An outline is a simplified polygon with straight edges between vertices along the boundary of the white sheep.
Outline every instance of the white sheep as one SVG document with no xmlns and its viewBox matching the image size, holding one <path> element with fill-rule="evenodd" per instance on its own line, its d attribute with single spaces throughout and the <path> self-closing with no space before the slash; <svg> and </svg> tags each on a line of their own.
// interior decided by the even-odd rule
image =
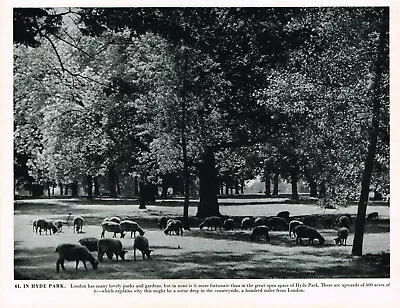
<svg viewBox="0 0 400 308">
<path fill-rule="evenodd" d="M 84 220 L 81 216 L 78 216 L 74 217 L 73 221 L 73 225 L 74 231 L 75 233 L 75 229 L 77 233 L 82 233 L 83 226 L 84 222 Z"/>
<path fill-rule="evenodd" d="M 166 227 L 164 231 L 165 234 L 167 235 L 171 233 L 171 232 L 175 232 L 177 236 L 180 232 L 182 236 L 183 235 L 183 231 L 182 222 L 179 220 L 168 220 L 167 226 Z"/>
<path fill-rule="evenodd" d="M 346 246 L 347 244 L 347 239 L 349 234 L 349 230 L 345 227 L 343 227 L 338 229 L 338 237 L 336 238 L 334 238 L 336 244 L 342 245 Z"/>
<path fill-rule="evenodd" d="M 65 270 L 64 261 L 76 261 L 76 271 L 78 268 L 79 261 L 81 261 L 84 265 L 85 270 L 87 270 L 86 261 L 90 262 L 94 270 L 98 268 L 98 263 L 93 256 L 85 246 L 74 244 L 62 244 L 56 247 L 55 253 L 56 251 L 59 256 L 58 260 L 56 262 L 56 270 L 59 274 L 59 267 L 61 264 L 62 269 Z"/>
<path fill-rule="evenodd" d="M 227 230 L 233 230 L 234 228 L 234 220 L 231 218 L 229 218 L 225 220 L 223 224 L 224 229 Z"/>
<path fill-rule="evenodd" d="M 39 229 L 39 232 L 40 236 L 43 229 L 46 233 L 47 234 L 48 229 L 50 233 L 50 235 L 52 231 L 54 235 L 58 230 L 56 226 L 54 225 L 52 221 L 48 221 L 44 219 L 38 219 L 36 222 L 36 234 Z"/>
<path fill-rule="evenodd" d="M 138 249 L 142 254 L 143 260 L 145 260 L 145 256 L 147 256 L 149 260 L 150 258 L 151 260 L 150 253 L 154 250 L 150 249 L 149 248 L 149 243 L 148 239 L 142 236 L 136 236 L 134 240 L 133 248 L 134 252 L 134 259 L 136 262 L 136 249 Z"/>
<path fill-rule="evenodd" d="M 295 232 L 295 228 L 300 225 L 303 225 L 303 222 L 298 220 L 292 220 L 291 222 L 290 220 L 289 227 L 289 235 L 291 238 L 291 234 L 292 232 L 294 236 L 296 236 Z"/>
<path fill-rule="evenodd" d="M 114 233 L 113 236 L 114 239 L 116 237 L 116 233 L 121 233 L 120 225 L 121 224 L 110 221 L 106 221 L 101 224 L 102 229 L 101 238 L 104 238 L 105 234 L 106 231 Z"/>
<path fill-rule="evenodd" d="M 125 259 L 125 255 L 127 251 L 127 250 L 123 249 L 121 241 L 116 239 L 108 238 L 103 238 L 98 241 L 97 252 L 98 250 L 98 259 L 100 262 L 103 258 L 103 255 L 106 254 L 109 260 L 112 260 L 113 255 L 115 254 L 117 261 L 119 256 L 123 261 Z"/>
<path fill-rule="evenodd" d="M 214 226 L 215 230 L 216 230 L 218 226 L 221 231 L 221 221 L 220 217 L 214 216 L 210 216 L 212 217 L 207 217 L 204 222 L 199 225 L 201 231 L 206 226 L 208 231 L 211 228 L 212 231 Z"/>
<path fill-rule="evenodd" d="M 86 237 L 88 238 L 83 238 L 78 241 L 78 243 L 84 246 L 91 252 L 97 251 L 98 241 L 98 239 L 94 237 Z"/>
<path fill-rule="evenodd" d="M 309 244 L 313 244 L 313 239 L 317 239 L 319 240 L 319 244 L 322 245 L 325 241 L 324 237 L 315 229 L 305 225 L 300 225 L 295 228 L 296 240 L 296 245 L 299 241 L 301 245 L 302 243 L 302 238 L 308 238 L 309 240 Z"/>
<path fill-rule="evenodd" d="M 271 241 L 270 240 L 269 234 L 269 230 L 267 226 L 263 225 L 258 226 L 254 227 L 250 236 L 250 239 L 253 241 L 257 239 L 261 236 L 265 236 L 267 242 Z"/>
<path fill-rule="evenodd" d="M 252 219 L 248 217 L 246 217 L 242 219 L 241 224 L 241 230 L 247 230 L 249 228 L 251 230 L 253 223 Z"/>
<path fill-rule="evenodd" d="M 143 236 L 145 232 L 144 231 L 137 223 L 129 220 L 123 220 L 125 221 L 121 221 L 119 225 L 121 234 L 121 238 L 125 237 L 124 236 L 124 232 L 131 232 L 131 239 L 132 237 L 132 233 L 135 237 L 136 232 L 139 232 L 140 235 Z"/>
</svg>

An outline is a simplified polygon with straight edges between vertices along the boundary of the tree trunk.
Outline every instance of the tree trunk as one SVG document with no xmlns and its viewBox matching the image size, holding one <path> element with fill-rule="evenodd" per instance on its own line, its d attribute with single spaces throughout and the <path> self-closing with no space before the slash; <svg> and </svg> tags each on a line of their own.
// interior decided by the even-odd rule
<svg viewBox="0 0 400 308">
<path fill-rule="evenodd" d="M 299 199 L 297 183 L 298 181 L 298 176 L 297 167 L 293 167 L 291 171 L 291 180 L 292 198 L 293 200 L 297 200 Z"/>
<path fill-rule="evenodd" d="M 93 199 L 93 180 L 91 175 L 87 175 L 87 189 L 88 193 L 87 198 L 89 199 Z"/>
<path fill-rule="evenodd" d="M 139 183 L 139 209 L 146 209 L 146 192 L 145 185 L 142 180 Z"/>
<path fill-rule="evenodd" d="M 372 174 L 376 151 L 379 127 L 379 118 L 381 111 L 380 99 L 382 70 L 383 70 L 385 52 L 384 51 L 386 43 L 386 35 L 385 26 L 382 20 L 382 28 L 380 32 L 379 41 L 377 51 L 377 57 L 375 71 L 375 79 L 372 87 L 373 111 L 372 124 L 370 132 L 368 150 L 365 162 L 362 180 L 362 185 L 356 220 L 354 237 L 352 251 L 352 255 L 357 256 L 362 256 L 363 241 L 365 224 L 365 217 L 367 209 L 369 191 Z"/>
<path fill-rule="evenodd" d="M 61 183 L 59 183 L 60 191 L 60 196 L 63 196 L 63 184 Z"/>
<path fill-rule="evenodd" d="M 265 193 L 266 197 L 271 197 L 271 188 L 270 175 L 267 169 L 266 168 L 264 173 L 265 181 Z"/>
<path fill-rule="evenodd" d="M 68 193 L 68 184 L 66 184 L 65 187 L 65 194 L 67 197 Z"/>
<path fill-rule="evenodd" d="M 100 196 L 100 190 L 99 179 L 97 175 L 94 179 L 94 196 Z"/>
<path fill-rule="evenodd" d="M 239 182 L 236 178 L 235 181 L 235 194 L 239 194 Z"/>
<path fill-rule="evenodd" d="M 309 194 L 310 197 L 318 197 L 317 185 L 313 178 L 310 176 L 309 175 L 308 179 L 310 191 Z"/>
<path fill-rule="evenodd" d="M 71 191 L 72 189 L 71 196 L 73 197 L 77 197 L 78 195 L 78 183 L 79 182 L 75 181 L 71 184 Z"/>
<path fill-rule="evenodd" d="M 240 191 L 241 189 L 241 194 L 244 194 L 245 181 L 243 180 L 241 180 L 241 184 Z"/>
<path fill-rule="evenodd" d="M 109 196 L 112 198 L 116 198 L 117 197 L 116 182 L 116 171 L 114 166 L 112 165 L 109 166 L 108 175 L 109 192 Z"/>
<path fill-rule="evenodd" d="M 217 196 L 217 173 L 215 165 L 215 161 L 214 152 L 209 148 L 202 156 L 202 161 L 200 165 L 199 170 L 200 190 L 199 188 L 200 201 L 198 206 L 197 217 L 220 216 L 219 207 Z"/>
<path fill-rule="evenodd" d="M 137 176 L 135 176 L 134 179 L 135 186 L 134 187 L 134 195 L 137 196 L 139 195 L 139 181 Z"/>
<path fill-rule="evenodd" d="M 324 179 L 319 185 L 319 187 L 318 198 L 321 199 L 326 197 L 326 185 Z"/>
<path fill-rule="evenodd" d="M 50 184 L 47 184 L 47 190 L 48 198 L 51 198 L 51 193 Z"/>
<path fill-rule="evenodd" d="M 277 171 L 274 175 L 273 182 L 273 196 L 278 196 L 279 192 L 278 186 L 279 184 L 279 174 Z"/>
</svg>

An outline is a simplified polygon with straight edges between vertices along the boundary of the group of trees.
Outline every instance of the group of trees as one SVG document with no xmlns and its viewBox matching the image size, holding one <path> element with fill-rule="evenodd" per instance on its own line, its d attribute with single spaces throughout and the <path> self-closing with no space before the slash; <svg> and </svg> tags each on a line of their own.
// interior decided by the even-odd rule
<svg viewBox="0 0 400 308">
<path fill-rule="evenodd" d="M 323 197 L 326 202 L 341 203 L 361 195 L 359 208 L 365 212 L 370 184 L 389 190 L 389 123 L 388 8 L 148 8 L 14 9 L 14 63 L 15 169 L 20 175 L 31 176 L 38 184 L 73 183 L 84 176 L 90 198 L 99 176 L 108 175 L 111 193 L 115 193 L 118 175 L 128 174 L 138 178 L 142 207 L 153 186 L 170 175 L 178 175 L 183 178 L 185 224 L 189 199 L 189 183 L 194 176 L 200 180 L 198 216 L 220 215 L 217 197 L 220 178 L 236 187 L 246 179 L 262 174 L 268 183 L 279 175 L 292 183 L 293 197 L 297 197 L 296 182 L 302 178 L 308 181 L 312 195 Z"/>
</svg>

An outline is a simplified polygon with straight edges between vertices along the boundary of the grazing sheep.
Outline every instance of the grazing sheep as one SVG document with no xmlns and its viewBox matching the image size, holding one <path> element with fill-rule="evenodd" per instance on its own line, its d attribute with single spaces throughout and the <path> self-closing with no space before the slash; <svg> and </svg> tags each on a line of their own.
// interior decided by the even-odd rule
<svg viewBox="0 0 400 308">
<path fill-rule="evenodd" d="M 210 216 L 212 217 L 207 217 L 204 222 L 199 225 L 201 231 L 206 226 L 208 231 L 211 228 L 212 231 L 214 226 L 215 230 L 216 230 L 218 226 L 221 231 L 221 221 L 220 217 L 214 216 Z"/>
<path fill-rule="evenodd" d="M 113 236 L 114 239 L 116 237 L 116 233 L 121 233 L 120 224 L 118 223 L 113 222 L 109 221 L 106 221 L 101 224 L 102 229 L 101 238 L 104 238 L 105 234 L 106 231 L 114 233 Z"/>
<path fill-rule="evenodd" d="M 287 223 L 289 220 L 290 212 L 288 211 L 283 211 L 279 212 L 276 216 L 277 217 L 283 218 Z"/>
<path fill-rule="evenodd" d="M 149 248 L 149 244 L 148 239 L 142 236 L 136 236 L 134 240 L 133 248 L 134 252 L 134 259 L 136 262 L 136 249 L 138 249 L 142 254 L 143 260 L 145 260 L 145 256 L 147 256 L 149 260 L 150 258 L 151 260 L 150 253 L 154 250 L 150 249 Z"/>
<path fill-rule="evenodd" d="M 323 225 L 324 229 L 332 229 L 334 226 L 334 218 L 332 217 L 326 217 L 323 222 Z"/>
<path fill-rule="evenodd" d="M 62 226 L 69 223 L 68 222 L 68 221 L 59 220 L 55 220 L 53 223 L 57 228 L 59 232 L 62 232 Z"/>
<path fill-rule="evenodd" d="M 296 240 L 296 245 L 299 241 L 301 245 L 302 243 L 302 238 L 308 238 L 309 240 L 309 244 L 313 244 L 313 239 L 318 239 L 320 245 L 323 245 L 325 241 L 324 237 L 315 229 L 307 226 L 305 225 L 300 225 L 295 228 Z"/>
<path fill-rule="evenodd" d="M 241 230 L 247 230 L 249 227 L 249 230 L 251 230 L 253 223 L 252 219 L 248 217 L 246 217 L 242 219 L 241 224 Z"/>
<path fill-rule="evenodd" d="M 234 220 L 231 218 L 229 218 L 225 220 L 223 224 L 224 229 L 227 231 L 228 230 L 232 230 L 233 232 L 234 226 Z"/>
<path fill-rule="evenodd" d="M 347 239 L 349 232 L 349 230 L 347 228 L 343 227 L 339 229 L 338 230 L 338 237 L 336 238 L 334 238 L 336 244 L 342 245 L 346 246 L 347 244 Z"/>
<path fill-rule="evenodd" d="M 76 271 L 78 268 L 79 261 L 81 261 L 84 265 L 85 270 L 87 270 L 86 261 L 90 262 L 94 270 L 98 268 L 98 263 L 93 256 L 85 246 L 74 244 L 62 244 L 56 247 L 55 253 L 56 252 L 58 253 L 59 257 L 56 263 L 56 270 L 59 274 L 59 265 L 65 271 L 64 261 L 76 261 Z"/>
<path fill-rule="evenodd" d="M 272 230 L 287 230 L 288 228 L 288 223 L 283 218 L 279 217 L 273 217 L 267 220 L 267 226 Z"/>
<path fill-rule="evenodd" d="M 45 219 L 40 219 L 36 221 L 36 234 L 39 229 L 39 232 L 40 236 L 43 229 L 46 233 L 47 234 L 48 229 L 51 235 L 52 230 L 54 235 L 58 230 L 57 227 L 52 223 L 54 222 L 43 220 Z"/>
<path fill-rule="evenodd" d="M 144 231 L 137 223 L 129 220 L 123 220 L 119 225 L 120 230 L 121 234 L 121 238 L 123 238 L 125 236 L 124 232 L 131 232 L 131 239 L 132 237 L 132 233 L 135 237 L 136 232 L 139 232 L 140 235 L 143 236 L 145 232 Z"/>
<path fill-rule="evenodd" d="M 298 220 L 292 220 L 289 224 L 289 235 L 291 238 L 291 234 L 292 232 L 294 236 L 296 236 L 295 232 L 295 228 L 300 225 L 304 225 L 302 224 L 304 223 Z"/>
<path fill-rule="evenodd" d="M 82 233 L 83 226 L 84 220 L 81 216 L 77 216 L 75 217 L 74 217 L 73 221 L 73 225 L 74 231 L 74 233 L 76 229 L 76 233 Z"/>
<path fill-rule="evenodd" d="M 317 217 L 314 215 L 309 215 L 304 217 L 300 220 L 306 225 L 311 226 L 315 226 L 317 222 Z"/>
<path fill-rule="evenodd" d="M 97 251 L 98 243 L 98 239 L 93 237 L 86 237 L 88 238 L 83 238 L 78 241 L 78 243 L 87 248 L 90 252 L 94 252 Z"/>
<path fill-rule="evenodd" d="M 160 218 L 159 221 L 159 226 L 161 230 L 166 228 L 167 224 L 167 220 L 168 221 L 166 217 L 164 216 Z"/>
<path fill-rule="evenodd" d="M 268 219 L 264 217 L 258 217 L 254 220 L 254 224 L 255 228 L 256 226 L 267 225 L 268 223 Z"/>
<path fill-rule="evenodd" d="M 338 216 L 337 223 L 338 224 L 340 228 L 341 227 L 349 228 L 349 220 L 347 216 L 343 215 L 339 217 Z"/>
<path fill-rule="evenodd" d="M 368 213 L 367 220 L 372 220 L 376 219 L 377 220 L 379 219 L 379 215 L 378 212 L 371 212 L 369 215 Z"/>
<path fill-rule="evenodd" d="M 98 241 L 97 249 L 98 255 L 98 259 L 100 262 L 103 258 L 103 255 L 106 254 L 109 260 L 112 260 L 114 253 L 116 257 L 117 261 L 119 256 L 123 261 L 125 259 L 125 255 L 127 251 L 127 250 L 123 249 L 121 241 L 116 239 L 110 238 L 103 238 Z"/>
<path fill-rule="evenodd" d="M 267 242 L 271 241 L 270 240 L 269 234 L 269 230 L 267 226 L 263 225 L 259 226 L 255 226 L 250 236 L 250 238 L 253 242 L 253 240 L 259 240 L 257 239 L 261 236 L 265 236 Z"/>
<path fill-rule="evenodd" d="M 180 220 L 169 220 L 167 224 L 166 228 L 164 231 L 165 235 L 167 235 L 171 233 L 171 232 L 175 232 L 177 236 L 178 234 L 179 236 L 179 231 L 183 236 L 183 229 L 182 224 Z M 143 234 L 140 235 L 143 236 Z"/>
</svg>

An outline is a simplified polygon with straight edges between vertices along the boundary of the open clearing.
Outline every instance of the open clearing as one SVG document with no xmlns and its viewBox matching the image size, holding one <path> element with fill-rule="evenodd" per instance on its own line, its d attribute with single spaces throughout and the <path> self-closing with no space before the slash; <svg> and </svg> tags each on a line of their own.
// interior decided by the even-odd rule
<svg viewBox="0 0 400 308">
<path fill-rule="evenodd" d="M 38 200 L 19 200 L 15 202 L 14 213 L 14 274 L 16 279 L 154 279 L 259 278 L 326 278 L 389 277 L 388 253 L 390 247 L 389 206 L 368 206 L 368 212 L 379 211 L 380 221 L 367 221 L 364 243 L 364 256 L 360 258 L 351 257 L 354 225 L 351 226 L 348 246 L 335 246 L 333 239 L 336 235 L 335 229 L 325 229 L 317 225 L 327 242 L 322 246 L 296 245 L 294 237 L 290 238 L 287 231 L 270 231 L 271 243 L 263 241 L 251 242 L 249 238 L 250 231 L 243 231 L 237 228 L 233 231 L 215 231 L 199 230 L 197 220 L 193 217 L 197 210 L 197 206 L 190 206 L 189 211 L 192 226 L 190 231 L 184 230 L 184 236 L 166 235 L 158 228 L 157 221 L 160 216 L 177 217 L 182 215 L 182 208 L 173 203 L 158 203 L 140 211 L 136 200 L 127 200 L 87 201 L 76 199 L 42 199 Z M 75 262 L 65 262 L 66 271 L 56 274 L 55 263 L 58 257 L 55 251 L 56 246 L 62 243 L 77 243 L 81 237 L 100 237 L 101 230 L 100 223 L 104 217 L 117 216 L 123 219 L 128 218 L 136 221 L 144 228 L 152 250 L 152 260 L 142 260 L 140 252 L 137 262 L 133 260 L 133 242 L 129 233 L 121 240 L 125 248 L 129 249 L 125 261 L 104 260 L 95 272 L 89 264 L 86 272 L 81 262 L 78 271 L 75 271 Z M 316 214 L 320 217 L 342 213 L 356 214 L 357 207 L 351 206 L 337 210 L 324 210 L 312 204 L 289 204 L 273 199 L 258 200 L 252 202 L 245 200 L 223 200 L 220 210 L 223 215 L 231 216 L 239 221 L 242 216 L 273 216 L 280 211 L 287 210 L 294 216 Z M 70 211 L 73 215 L 82 215 L 85 221 L 82 234 L 75 234 L 72 227 L 64 226 L 63 232 L 52 235 L 32 233 L 32 222 L 38 218 L 53 219 L 66 219 Z M 111 237 L 112 233 L 106 233 L 106 237 Z"/>
</svg>

